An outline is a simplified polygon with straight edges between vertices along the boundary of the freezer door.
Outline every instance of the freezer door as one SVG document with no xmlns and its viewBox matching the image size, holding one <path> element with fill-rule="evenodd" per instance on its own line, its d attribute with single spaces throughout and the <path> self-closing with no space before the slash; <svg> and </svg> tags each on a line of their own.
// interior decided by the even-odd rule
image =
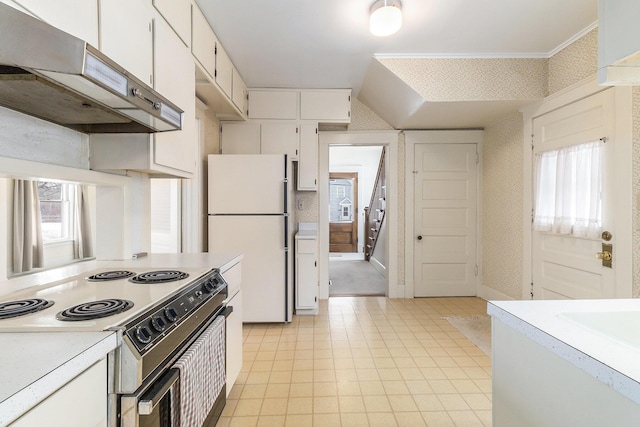
<svg viewBox="0 0 640 427">
<path fill-rule="evenodd" d="M 285 155 L 208 155 L 208 186 L 209 214 L 259 214 L 282 213 L 287 212 L 287 194 L 288 190 L 287 173 L 287 161 Z"/>
<path fill-rule="evenodd" d="M 243 322 L 280 322 L 291 321 L 288 311 L 292 291 L 288 273 L 288 255 L 285 237 L 285 225 L 288 220 L 287 216 L 217 216 L 209 215 L 209 252 L 242 252 L 244 256 L 242 262 Z"/>
</svg>

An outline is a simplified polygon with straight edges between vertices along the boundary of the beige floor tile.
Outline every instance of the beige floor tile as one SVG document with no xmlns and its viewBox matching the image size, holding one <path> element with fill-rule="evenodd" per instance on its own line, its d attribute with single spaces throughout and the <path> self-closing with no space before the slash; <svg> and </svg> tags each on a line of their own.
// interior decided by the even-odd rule
<svg viewBox="0 0 640 427">
<path fill-rule="evenodd" d="M 250 384 L 245 386 L 244 385 L 241 395 L 241 399 L 257 399 L 255 398 L 261 399 L 265 397 L 265 393 L 267 388 L 267 384 Z"/>
<path fill-rule="evenodd" d="M 290 397 L 288 400 L 287 410 L 287 414 L 311 414 L 313 411 L 313 399 L 310 397 Z"/>
<path fill-rule="evenodd" d="M 315 415 L 320 413 L 325 414 L 335 414 L 339 413 L 338 396 L 321 396 L 315 397 L 314 395 L 313 402 L 313 411 Z"/>
<path fill-rule="evenodd" d="M 366 413 L 341 413 L 340 418 L 343 426 L 354 427 L 369 427 L 369 421 Z"/>
<path fill-rule="evenodd" d="M 397 412 L 393 415 L 395 415 L 396 420 L 399 427 L 425 427 L 427 426 L 420 412 Z"/>
<path fill-rule="evenodd" d="M 411 395 L 392 395 L 388 396 L 393 412 L 409 412 L 418 411 L 418 408 Z"/>
<path fill-rule="evenodd" d="M 463 398 L 472 410 L 476 411 L 477 410 L 491 410 L 492 406 L 492 401 L 483 394 L 462 394 Z"/>
<path fill-rule="evenodd" d="M 338 395 L 343 396 L 357 396 L 362 394 L 360 387 L 360 381 L 339 381 L 335 384 L 337 384 L 337 391 Z"/>
<path fill-rule="evenodd" d="M 261 399 L 240 399 L 237 404 L 234 412 L 234 416 L 256 416 L 260 414 L 260 412 L 263 400 Z"/>
<path fill-rule="evenodd" d="M 313 427 L 313 415 L 304 415 L 292 414 L 287 416 L 285 422 L 285 427 Z"/>
<path fill-rule="evenodd" d="M 288 406 L 288 398 L 267 398 L 263 400 L 262 409 L 261 407 L 260 416 L 273 415 L 286 415 Z"/>
<path fill-rule="evenodd" d="M 365 412 L 364 402 L 362 396 L 339 396 L 338 398 L 339 404 L 339 408 L 340 412 L 353 412 L 351 413 L 360 412 Z"/>
<path fill-rule="evenodd" d="M 257 427 L 284 427 L 286 418 L 284 415 L 279 415 L 277 416 L 259 416 L 257 423 Z"/>
<path fill-rule="evenodd" d="M 483 425 L 482 421 L 479 419 L 473 411 L 449 411 L 448 413 L 451 418 L 457 427 L 482 427 Z"/>
<path fill-rule="evenodd" d="M 313 383 L 308 382 L 306 383 L 292 383 L 290 386 L 290 392 L 289 397 L 308 397 L 313 396 Z"/>
<path fill-rule="evenodd" d="M 443 411 L 444 407 L 436 394 L 426 394 L 424 395 L 413 395 L 413 398 L 419 411 L 423 412 L 430 411 Z"/>
<path fill-rule="evenodd" d="M 392 412 L 392 408 L 390 404 L 389 399 L 384 395 L 371 395 L 367 396 L 363 396 L 363 399 L 367 413 L 372 412 Z"/>
<path fill-rule="evenodd" d="M 457 394 L 437 394 L 438 398 L 441 402 L 445 410 L 450 411 L 466 411 L 471 409 L 465 400 L 461 395 Z"/>
<path fill-rule="evenodd" d="M 292 377 L 293 371 L 272 371 L 270 376 L 269 379 L 269 383 L 278 383 L 282 384 L 283 383 L 287 384 L 292 382 Z"/>
<path fill-rule="evenodd" d="M 399 395 L 410 394 L 409 390 L 406 385 L 404 381 L 382 381 L 385 391 L 387 395 Z"/>
<path fill-rule="evenodd" d="M 252 427 L 256 426 L 258 421 L 258 417 L 256 416 L 252 416 L 244 417 L 246 416 L 243 416 L 239 417 L 235 417 L 230 420 L 229 427 Z"/>
<path fill-rule="evenodd" d="M 396 419 L 392 413 L 372 413 L 368 412 L 369 425 L 373 427 L 377 426 L 382 427 L 390 427 L 397 426 Z"/>
<path fill-rule="evenodd" d="M 403 378 L 400 372 L 397 368 L 394 368 L 390 369 L 378 369 L 378 374 L 381 380 L 385 381 L 398 380 L 403 380 Z"/>
<path fill-rule="evenodd" d="M 307 383 L 313 382 L 314 376 L 314 371 L 310 370 L 297 370 L 299 371 L 293 370 L 295 371 L 292 371 L 291 379 L 291 383 L 292 383 L 309 382 Z"/>
<path fill-rule="evenodd" d="M 266 398 L 276 398 L 289 397 L 290 388 L 290 384 L 267 384 L 264 396 Z"/>
<path fill-rule="evenodd" d="M 313 385 L 313 396 L 336 396 L 338 395 L 336 382 L 315 382 Z M 480 409 L 482 408 L 477 408 Z"/>
<path fill-rule="evenodd" d="M 293 360 L 277 360 L 273 362 L 272 369 L 274 371 L 289 371 L 293 370 Z"/>
</svg>

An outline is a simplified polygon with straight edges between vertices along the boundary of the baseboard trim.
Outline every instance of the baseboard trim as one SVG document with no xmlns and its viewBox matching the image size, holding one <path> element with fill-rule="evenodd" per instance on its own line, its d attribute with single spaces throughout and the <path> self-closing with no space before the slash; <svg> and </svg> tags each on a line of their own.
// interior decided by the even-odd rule
<svg viewBox="0 0 640 427">
<path fill-rule="evenodd" d="M 374 257 L 371 257 L 369 262 L 379 274 L 386 278 L 387 276 L 386 271 L 386 267 L 381 263 Z"/>
<path fill-rule="evenodd" d="M 483 285 L 478 285 L 478 297 L 488 301 L 491 300 L 515 300 L 511 297 L 496 290 Z"/>
</svg>

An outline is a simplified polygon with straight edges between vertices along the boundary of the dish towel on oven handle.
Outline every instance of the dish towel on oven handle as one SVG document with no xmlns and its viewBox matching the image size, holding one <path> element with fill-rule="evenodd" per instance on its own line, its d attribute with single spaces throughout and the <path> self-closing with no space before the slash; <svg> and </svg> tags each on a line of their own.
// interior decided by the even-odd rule
<svg viewBox="0 0 640 427">
<path fill-rule="evenodd" d="M 175 363 L 172 367 L 180 369 L 179 387 L 174 388 L 171 398 L 172 410 L 172 426 L 187 427 L 201 427 L 220 393 L 226 381 L 225 368 L 225 316 L 218 316 L 199 338 L 195 341 Z"/>
</svg>

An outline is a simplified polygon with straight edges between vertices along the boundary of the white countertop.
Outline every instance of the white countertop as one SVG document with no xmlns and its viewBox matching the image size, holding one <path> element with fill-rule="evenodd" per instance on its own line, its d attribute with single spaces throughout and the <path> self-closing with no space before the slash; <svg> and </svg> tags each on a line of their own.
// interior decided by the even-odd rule
<svg viewBox="0 0 640 427">
<path fill-rule="evenodd" d="M 487 311 L 493 318 L 498 319 L 507 325 L 553 352 L 635 402 L 640 404 L 640 349 L 623 343 L 563 317 L 564 313 L 582 313 L 639 312 L 640 317 L 640 299 L 612 299 L 610 300 L 569 300 L 547 301 L 489 301 Z"/>
<path fill-rule="evenodd" d="M 74 333 L 59 332 L 55 333 L 0 333 L 0 410 L 0 426 L 4 426 L 14 420 L 101 359 L 117 346 L 118 342 L 115 332 L 90 332 Z"/>
<path fill-rule="evenodd" d="M 317 229 L 317 223 L 298 223 L 298 230 L 295 235 L 295 240 L 313 240 L 317 239 L 318 234 Z"/>
</svg>

